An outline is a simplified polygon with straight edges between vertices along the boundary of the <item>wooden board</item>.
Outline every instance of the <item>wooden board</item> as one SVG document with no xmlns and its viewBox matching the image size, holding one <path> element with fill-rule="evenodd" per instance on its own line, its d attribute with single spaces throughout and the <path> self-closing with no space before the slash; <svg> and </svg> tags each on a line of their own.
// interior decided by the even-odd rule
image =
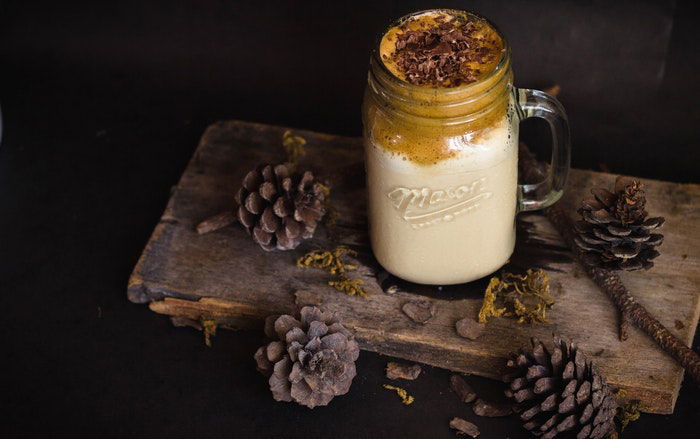
<svg viewBox="0 0 700 439">
<path fill-rule="evenodd" d="M 477 314 L 487 279 L 441 289 L 410 284 L 387 275 L 375 262 L 369 249 L 366 231 L 362 140 L 297 130 L 308 142 L 301 166 L 309 168 L 332 186 L 332 202 L 339 214 L 335 227 L 320 229 L 316 237 L 292 252 L 262 252 L 238 224 L 200 237 L 193 229 L 198 222 L 233 205 L 233 195 L 246 172 L 260 163 L 284 161 L 280 140 L 285 128 L 237 121 L 226 121 L 209 126 L 186 169 L 129 280 L 128 297 L 132 302 L 147 303 L 157 313 L 194 319 L 212 319 L 231 328 L 260 324 L 260 320 L 271 313 L 290 313 L 303 304 L 315 304 L 338 313 L 341 320 L 354 331 L 363 349 L 463 372 L 496 378 L 501 375 L 504 358 L 534 335 L 546 340 L 555 332 L 574 339 L 589 353 L 613 385 L 627 390 L 630 397 L 639 398 L 652 413 L 672 413 L 683 376 L 683 370 L 640 331 L 632 328 L 628 342 L 618 341 L 616 312 L 606 296 L 586 277 L 545 217 L 534 214 L 521 215 L 518 221 L 518 241 L 511 265 L 522 268 L 544 267 L 550 275 L 556 300 L 548 325 L 526 326 L 504 318 L 489 321 L 485 335 L 473 342 L 457 336 L 453 326 L 458 319 Z M 647 184 L 650 213 L 666 217 L 662 254 L 651 271 L 621 274 L 636 299 L 688 345 L 692 340 L 700 313 L 700 186 L 642 180 Z M 358 251 L 359 276 L 363 278 L 370 297 L 366 299 L 343 295 L 327 285 L 328 275 L 320 270 L 296 268 L 295 259 L 312 248 L 330 248 L 337 244 L 346 244 Z M 573 170 L 563 203 L 572 213 L 590 186 L 611 186 L 615 176 L 596 172 Z M 401 312 L 401 307 L 408 301 L 430 301 L 437 312 L 425 325 L 416 324 Z M 391 294 L 384 292 L 389 285 L 398 285 L 398 292 Z"/>
</svg>

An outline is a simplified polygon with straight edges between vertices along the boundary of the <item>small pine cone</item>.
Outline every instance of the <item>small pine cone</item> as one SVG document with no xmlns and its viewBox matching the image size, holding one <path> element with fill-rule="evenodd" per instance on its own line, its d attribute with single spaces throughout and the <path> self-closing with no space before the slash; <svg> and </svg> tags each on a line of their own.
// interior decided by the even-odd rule
<svg viewBox="0 0 700 439">
<path fill-rule="evenodd" d="M 586 262 L 592 265 L 613 270 L 629 270 L 648 269 L 653 266 L 653 261 L 660 253 L 655 249 L 663 242 L 663 235 L 651 232 L 661 226 L 665 221 L 663 217 L 646 218 L 648 214 L 645 209 L 646 199 L 642 184 L 635 180 L 621 176 L 616 179 L 614 193 L 602 188 L 591 189 L 594 199 L 584 200 L 579 211 L 584 220 L 575 223 L 575 244 L 584 254 Z"/>
<path fill-rule="evenodd" d="M 324 200 L 325 194 L 320 185 L 315 181 L 312 173 L 307 171 L 302 174 L 293 174 L 285 164 L 262 165 L 247 174 L 243 180 L 242 185 L 235 198 L 238 207 L 237 216 L 239 221 L 266 252 L 275 249 L 284 250 L 295 249 L 303 240 L 313 236 L 318 223 L 325 213 Z"/>
<path fill-rule="evenodd" d="M 555 336 L 553 352 L 549 352 L 542 342 L 535 338 L 531 339 L 532 348 L 522 348 L 519 355 L 515 355 L 506 363 L 512 373 L 505 378 L 509 385 L 506 395 L 515 400 L 524 427 L 535 435 L 547 439 L 551 439 L 562 433 L 561 437 L 574 437 L 578 439 L 597 439 L 606 437 L 615 430 L 614 418 L 617 404 L 605 379 L 577 348 L 574 343 L 567 343 Z"/>
<path fill-rule="evenodd" d="M 310 408 L 327 405 L 334 397 L 347 393 L 356 374 L 355 363 L 359 355 L 359 346 L 350 332 L 342 325 L 336 321 L 333 314 L 321 311 L 316 307 L 307 306 L 301 309 L 299 321 L 291 315 L 271 316 L 265 320 L 265 334 L 275 340 L 264 346 L 260 347 L 254 356 L 259 371 L 269 377 L 270 389 L 276 401 L 295 401 Z"/>
</svg>

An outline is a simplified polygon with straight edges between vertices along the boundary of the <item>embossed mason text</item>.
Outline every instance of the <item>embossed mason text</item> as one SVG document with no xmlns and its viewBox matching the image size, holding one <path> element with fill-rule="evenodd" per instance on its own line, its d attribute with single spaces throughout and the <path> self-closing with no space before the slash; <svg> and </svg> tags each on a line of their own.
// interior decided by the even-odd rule
<svg viewBox="0 0 700 439">
<path fill-rule="evenodd" d="M 486 176 L 467 184 L 435 190 L 426 187 L 420 188 L 399 187 L 392 190 L 387 195 L 392 204 L 398 211 L 402 218 L 410 223 L 413 228 L 421 228 L 444 221 L 452 221 L 456 216 L 477 208 L 482 200 L 489 199 L 491 192 L 486 191 Z"/>
</svg>

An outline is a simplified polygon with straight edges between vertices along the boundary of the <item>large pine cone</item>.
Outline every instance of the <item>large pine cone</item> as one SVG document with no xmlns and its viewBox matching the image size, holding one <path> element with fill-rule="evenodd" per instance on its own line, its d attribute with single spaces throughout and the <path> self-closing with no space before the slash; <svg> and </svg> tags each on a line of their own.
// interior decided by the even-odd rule
<svg viewBox="0 0 700 439">
<path fill-rule="evenodd" d="M 614 193 L 602 188 L 597 188 L 590 190 L 595 198 L 583 201 L 579 212 L 584 219 L 575 224 L 576 237 L 575 242 L 577 246 L 584 254 L 586 262 L 592 265 L 613 270 L 629 270 L 648 269 L 653 266 L 652 260 L 660 254 L 655 248 L 663 242 L 663 235 L 650 232 L 664 224 L 664 217 L 646 218 L 648 214 L 645 209 L 646 199 L 642 184 L 635 180 L 622 176 L 617 178 L 614 189 Z"/>
<path fill-rule="evenodd" d="M 268 317 L 265 324 L 265 333 L 275 340 L 265 346 L 260 347 L 254 355 L 259 371 L 269 377 L 269 383 L 274 399 L 278 401 L 295 401 L 310 408 L 327 405 L 335 396 L 347 393 L 356 374 L 355 363 L 359 355 L 359 346 L 350 332 L 342 325 L 336 321 L 333 313 L 321 312 L 319 308 L 307 306 L 301 309 L 299 320 L 289 315 L 273 316 Z"/>
<path fill-rule="evenodd" d="M 614 418 L 616 407 L 616 402 L 605 380 L 577 348 L 574 343 L 567 343 L 555 336 L 554 341 L 554 350 L 550 353 L 544 345 L 535 338 L 531 339 L 532 349 L 521 349 L 521 353 L 512 357 L 507 363 L 512 373 L 505 379 L 511 384 L 505 395 L 514 399 L 525 428 L 544 439 L 549 439 L 566 432 L 559 437 L 574 437 L 578 439 L 604 438 L 615 430 Z"/>
<path fill-rule="evenodd" d="M 267 251 L 275 249 L 284 250 L 294 249 L 305 239 L 312 237 L 318 223 L 325 213 L 324 200 L 325 194 L 320 185 L 315 181 L 312 173 L 307 171 L 302 174 L 293 174 L 285 164 L 274 165 L 262 165 L 247 174 L 243 180 L 242 185 L 235 198 L 238 205 L 237 215 L 240 222 L 253 237 L 254 241 Z"/>
</svg>

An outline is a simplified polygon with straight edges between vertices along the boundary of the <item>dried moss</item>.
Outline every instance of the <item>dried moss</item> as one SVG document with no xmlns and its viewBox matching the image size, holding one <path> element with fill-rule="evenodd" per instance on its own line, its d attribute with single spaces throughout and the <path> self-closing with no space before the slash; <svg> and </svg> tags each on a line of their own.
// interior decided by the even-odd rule
<svg viewBox="0 0 700 439">
<path fill-rule="evenodd" d="M 386 389 L 395 391 L 397 394 L 401 399 L 403 404 L 408 405 L 412 404 L 414 401 L 414 397 L 408 394 L 408 392 L 404 389 L 396 386 L 385 384 L 382 386 Z"/>
<path fill-rule="evenodd" d="M 546 311 L 553 306 L 554 300 L 550 294 L 549 276 L 541 269 L 534 270 L 528 269 L 525 275 L 521 275 L 502 271 L 500 277 L 492 277 L 485 291 L 482 306 L 479 312 L 478 319 L 480 323 L 484 323 L 491 317 L 515 317 L 519 323 L 547 323 Z"/>
<path fill-rule="evenodd" d="M 356 256 L 357 252 L 345 246 L 339 246 L 331 251 L 320 249 L 314 250 L 309 252 L 297 259 L 296 264 L 298 268 L 319 268 L 324 270 L 336 277 L 327 283 L 337 290 L 352 296 L 369 297 L 362 286 L 363 282 L 361 279 L 351 279 L 347 274 L 348 271 L 356 270 L 357 266 L 344 263 L 342 259 L 344 255 Z"/>
<path fill-rule="evenodd" d="M 200 323 L 204 336 L 204 340 L 207 347 L 212 347 L 211 338 L 217 334 L 216 333 L 218 325 L 217 325 L 216 321 L 207 319 L 200 319 Z"/>
<path fill-rule="evenodd" d="M 328 284 L 338 290 L 350 296 L 354 296 L 357 295 L 364 298 L 368 297 L 362 286 L 363 282 L 361 279 L 344 279 L 337 281 L 329 281 Z"/>
<path fill-rule="evenodd" d="M 287 161 L 294 166 L 298 164 L 298 161 L 301 156 L 306 155 L 306 152 L 304 146 L 307 142 L 303 137 L 299 136 L 293 134 L 291 130 L 288 130 L 284 132 L 282 140 L 282 145 L 287 155 Z"/>
<path fill-rule="evenodd" d="M 616 421 L 620 428 L 620 432 L 624 431 L 629 423 L 638 420 L 641 415 L 641 411 L 644 407 L 639 400 L 631 400 L 627 399 L 627 393 L 623 390 L 618 390 L 614 395 L 618 401 L 618 406 L 615 417 Z"/>
<path fill-rule="evenodd" d="M 340 215 L 331 202 L 331 191 L 330 187 L 320 182 L 316 182 L 316 184 L 321 190 L 324 194 L 324 205 L 326 212 L 323 218 L 323 222 L 327 227 L 331 227 L 335 225 L 336 220 Z"/>
</svg>

